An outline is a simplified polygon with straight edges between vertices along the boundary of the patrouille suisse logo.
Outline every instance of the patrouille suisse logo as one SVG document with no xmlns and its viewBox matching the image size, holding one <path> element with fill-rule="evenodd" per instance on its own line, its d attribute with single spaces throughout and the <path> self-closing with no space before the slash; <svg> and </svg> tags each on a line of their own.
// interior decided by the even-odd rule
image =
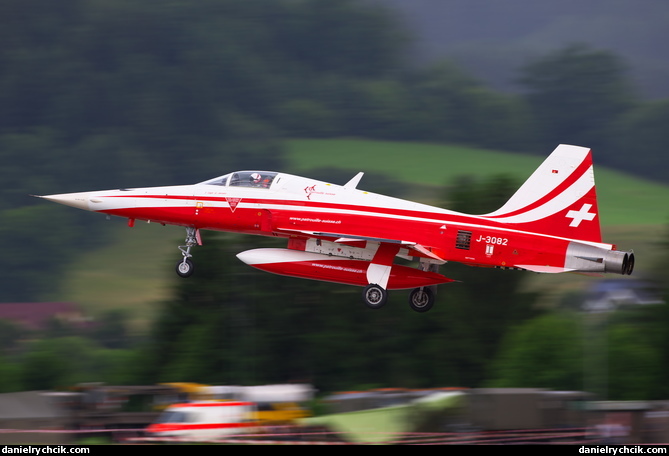
<svg viewBox="0 0 669 456">
<path fill-rule="evenodd" d="M 316 189 L 316 185 L 312 185 L 314 186 L 309 186 L 304 189 L 307 199 L 311 200 L 311 196 L 315 194 L 318 195 L 323 195 L 334 196 L 335 194 L 336 193 L 329 192 L 317 191 Z"/>
<path fill-rule="evenodd" d="M 226 197 L 226 200 L 228 203 L 232 212 L 234 212 L 238 205 L 242 199 L 243 198 L 238 198 Z"/>
<path fill-rule="evenodd" d="M 316 187 L 314 184 L 313 186 L 307 187 L 304 189 L 306 194 L 307 199 L 311 200 L 311 195 L 316 192 L 315 187 Z"/>
</svg>

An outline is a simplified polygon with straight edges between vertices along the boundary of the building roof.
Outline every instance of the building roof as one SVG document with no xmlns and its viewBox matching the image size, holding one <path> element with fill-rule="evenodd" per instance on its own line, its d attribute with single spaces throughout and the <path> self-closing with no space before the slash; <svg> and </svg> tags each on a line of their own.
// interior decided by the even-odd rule
<svg viewBox="0 0 669 456">
<path fill-rule="evenodd" d="M 81 311 L 76 304 L 68 302 L 27 302 L 23 303 L 0 303 L 0 319 L 12 321 L 25 327 L 31 330 L 40 330 L 45 328 L 47 323 L 50 319 L 55 318 L 67 321 L 71 323 L 79 324 L 85 321 Z"/>
</svg>

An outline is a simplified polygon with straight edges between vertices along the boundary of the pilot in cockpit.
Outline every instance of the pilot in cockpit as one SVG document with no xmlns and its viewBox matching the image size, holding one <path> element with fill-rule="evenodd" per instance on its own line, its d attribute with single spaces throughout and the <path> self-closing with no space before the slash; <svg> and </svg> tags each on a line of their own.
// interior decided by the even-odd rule
<svg viewBox="0 0 669 456">
<path fill-rule="evenodd" d="M 268 188 L 271 183 L 271 179 L 267 176 L 264 180 L 262 176 L 262 175 L 258 173 L 252 173 L 250 177 L 250 181 L 252 186 L 266 188 Z"/>
</svg>

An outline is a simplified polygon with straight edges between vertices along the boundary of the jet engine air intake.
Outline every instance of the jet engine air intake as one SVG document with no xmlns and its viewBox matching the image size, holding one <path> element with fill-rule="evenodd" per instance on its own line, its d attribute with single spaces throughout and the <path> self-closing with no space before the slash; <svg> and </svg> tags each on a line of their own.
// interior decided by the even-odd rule
<svg viewBox="0 0 669 456">
<path fill-rule="evenodd" d="M 568 248 L 565 263 L 565 267 L 576 271 L 589 272 L 600 272 L 615 273 L 623 275 L 630 275 L 633 271 L 635 263 L 635 256 L 633 251 L 627 251 L 609 250 L 589 245 L 576 242 L 571 242 Z"/>
</svg>

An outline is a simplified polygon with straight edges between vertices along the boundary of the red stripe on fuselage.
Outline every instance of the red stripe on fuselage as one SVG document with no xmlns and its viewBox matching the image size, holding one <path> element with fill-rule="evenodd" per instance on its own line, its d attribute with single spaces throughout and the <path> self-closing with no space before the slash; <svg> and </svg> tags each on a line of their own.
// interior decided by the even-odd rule
<svg viewBox="0 0 669 456">
<path fill-rule="evenodd" d="M 336 233 L 415 242 L 438 250 L 444 259 L 470 264 L 512 266 L 516 264 L 540 264 L 561 267 L 564 263 L 564 254 L 567 242 L 542 233 L 524 233 L 510 229 L 510 225 L 462 214 L 457 215 L 423 211 L 393 209 L 336 203 L 302 202 L 263 199 L 243 200 L 257 207 L 237 207 L 233 213 L 222 198 L 213 198 L 209 201 L 222 201 L 221 205 L 206 207 L 207 214 L 196 215 L 196 206 L 131 208 L 102 211 L 113 215 L 205 229 L 284 237 L 301 236 L 311 236 L 307 233 Z M 465 250 L 454 248 L 457 231 L 461 229 L 472 231 L 471 248 Z M 304 271 L 286 271 L 283 266 L 263 267 L 258 268 L 281 274 L 300 276 Z M 329 219 L 340 220 L 339 225 L 306 221 L 297 221 L 293 224 L 288 223 L 292 217 L 308 219 Z M 340 283 L 363 283 L 355 272 L 351 277 L 333 277 L 332 281 Z M 489 239 L 497 243 L 492 256 L 486 255 L 486 242 L 478 239 Z M 541 256 L 537 254 L 535 247 L 540 242 L 542 246 Z M 268 225 L 263 226 L 265 215 L 271 219 Z M 325 239 L 332 239 L 331 235 L 313 235 Z M 261 209 L 268 204 L 279 209 Z M 412 251 L 412 256 L 423 256 L 418 252 Z M 312 270 L 305 273 L 305 278 L 312 274 Z M 406 220 L 409 216 L 419 220 Z M 417 285 L 411 282 L 408 287 Z M 406 287 L 398 284 L 398 288 Z"/>
<path fill-rule="evenodd" d="M 342 203 L 315 202 L 298 200 L 289 200 L 262 198 L 242 198 L 242 204 L 256 204 L 262 208 L 269 206 L 286 206 L 286 208 L 272 209 L 267 210 L 289 210 L 293 208 L 303 207 L 309 209 L 301 212 L 317 212 L 321 210 L 339 210 L 357 212 L 362 216 L 387 216 L 420 218 L 439 223 L 484 224 L 489 227 L 506 228 L 505 224 L 465 214 L 454 212 L 445 213 L 413 210 L 409 209 L 399 209 L 377 206 L 365 206 Z M 209 201 L 222 203 L 221 209 L 228 204 L 225 197 L 210 197 L 167 195 L 148 195 L 132 196 L 120 195 L 113 197 L 122 198 L 134 198 L 139 200 L 143 198 L 152 199 L 165 199 L 195 201 Z M 101 212 L 128 217 L 124 212 L 130 213 L 146 209 L 169 210 L 191 210 L 191 207 L 164 207 L 158 208 L 148 206 L 144 207 L 107 210 Z M 157 220 L 148 216 L 134 215 L 135 218 Z"/>
<path fill-rule="evenodd" d="M 279 226 L 276 222 L 293 217 L 342 218 L 342 225 L 309 224 L 305 222 L 294 227 L 294 231 L 333 233 L 377 237 L 415 242 L 438 248 L 455 236 L 455 229 L 505 231 L 510 236 L 521 234 L 525 230 L 518 231 L 511 225 L 484 217 L 480 217 L 454 212 L 440 212 L 338 203 L 262 198 L 242 198 L 242 204 L 234 212 L 229 208 L 225 197 L 164 195 L 134 195 L 135 199 L 164 199 L 219 202 L 220 206 L 205 206 L 206 215 L 195 215 L 196 206 L 150 207 L 139 207 L 99 211 L 117 216 L 206 229 L 288 237 L 295 234 L 290 232 L 293 226 Z M 573 175 L 572 179 L 565 180 L 553 193 L 563 191 L 583 174 L 591 164 L 586 159 Z M 260 228 L 258 213 L 264 210 L 268 211 L 272 218 L 272 227 L 285 230 L 274 231 Z M 542 225 L 535 224 L 526 232 L 541 236 L 545 241 L 554 236 L 541 231 Z M 448 226 L 443 232 L 439 228 L 443 223 Z M 132 196 L 119 194 L 119 198 Z M 411 217 L 419 220 L 402 220 Z M 552 196 L 546 195 L 541 201 Z M 528 206 L 525 210 L 530 210 L 532 206 Z"/>
</svg>

